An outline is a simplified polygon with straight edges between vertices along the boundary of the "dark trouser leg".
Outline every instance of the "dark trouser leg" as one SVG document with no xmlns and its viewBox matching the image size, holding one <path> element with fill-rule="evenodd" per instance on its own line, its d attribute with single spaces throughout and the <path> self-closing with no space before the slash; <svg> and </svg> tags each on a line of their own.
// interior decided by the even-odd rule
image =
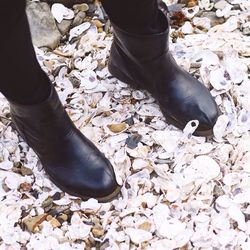
<svg viewBox="0 0 250 250">
<path fill-rule="evenodd" d="M 0 42 L 0 52 L 2 57 L 5 61 L 1 65 L 0 91 L 4 93 L 9 100 L 11 117 L 16 129 L 29 146 L 36 152 L 45 170 L 55 184 L 64 191 L 84 199 L 95 198 L 102 202 L 106 202 L 114 198 L 118 193 L 120 189 L 116 181 L 113 168 L 110 163 L 92 142 L 87 139 L 73 124 L 63 107 L 54 88 L 44 73 L 39 66 L 32 46 L 29 29 L 25 12 L 25 4 L 26 0 L 2 0 L 5 4 L 0 3 L 0 26 L 3 36 Z M 9 20 L 7 24 L 5 20 Z"/>
<path fill-rule="evenodd" d="M 2 0 L 0 4 L 0 28 L 1 32 L 0 47 L 1 60 L 0 67 L 0 90 L 6 98 L 21 104 L 32 104 L 41 102 L 48 97 L 50 90 L 50 82 L 40 67 L 37 61 L 31 40 L 31 37 L 28 23 L 25 11 L 25 0 Z"/>
<path fill-rule="evenodd" d="M 102 0 L 102 4 L 109 17 L 114 24 L 123 29 L 129 32 L 136 33 L 144 34 L 148 34 L 157 33 L 162 31 L 161 22 L 159 22 L 159 18 L 158 5 L 157 0 Z"/>
</svg>

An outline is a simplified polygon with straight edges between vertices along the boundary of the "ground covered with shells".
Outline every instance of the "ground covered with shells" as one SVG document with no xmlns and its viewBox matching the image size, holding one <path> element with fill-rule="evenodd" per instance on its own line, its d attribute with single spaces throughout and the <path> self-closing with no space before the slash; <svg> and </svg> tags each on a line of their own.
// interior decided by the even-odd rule
<svg viewBox="0 0 250 250">
<path fill-rule="evenodd" d="M 40 63 L 54 84 L 67 111 L 79 129 L 99 147 L 111 161 L 115 169 L 118 182 L 123 185 L 120 196 L 110 203 L 100 204 L 95 200 L 84 201 L 61 192 L 46 176 L 35 154 L 19 136 L 12 126 L 7 101 L 1 95 L 0 103 L 0 249 L 183 249 L 250 249 L 250 72 L 250 0 L 221 0 L 217 1 L 201 0 L 179 1 L 167 1 L 171 18 L 170 49 L 178 63 L 205 84 L 210 90 L 222 112 L 214 129 L 214 137 L 208 138 L 191 136 L 195 128 L 189 122 L 183 132 L 166 124 L 157 104 L 147 92 L 132 89 L 124 83 L 112 77 L 107 70 L 107 62 L 112 39 L 112 29 L 100 4 L 91 2 L 66 8 L 61 5 L 49 3 L 57 25 L 65 20 L 70 21 L 69 32 L 63 35 L 56 49 L 50 50 L 35 48 Z"/>
</svg>

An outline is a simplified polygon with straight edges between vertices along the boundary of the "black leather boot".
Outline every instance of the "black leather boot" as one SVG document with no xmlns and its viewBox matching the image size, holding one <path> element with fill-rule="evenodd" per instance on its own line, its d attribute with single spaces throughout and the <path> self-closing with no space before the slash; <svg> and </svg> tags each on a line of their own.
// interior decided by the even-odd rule
<svg viewBox="0 0 250 250">
<path fill-rule="evenodd" d="M 45 170 L 53 182 L 62 190 L 70 194 L 81 198 L 85 200 L 91 198 L 95 198 L 101 202 L 106 202 L 112 199 L 118 194 L 120 189 L 116 181 L 114 171 L 110 163 L 100 151 L 75 127 L 63 107 L 54 88 L 52 86 L 50 95 L 48 99 L 40 104 L 34 105 L 20 105 L 10 101 L 10 107 L 12 120 L 19 133 L 22 137 L 35 152 L 38 156 Z"/>
<path fill-rule="evenodd" d="M 161 33 L 149 35 L 143 35 L 126 32 L 113 24 L 114 32 L 114 40 L 111 49 L 109 64 L 109 70 L 112 75 L 122 81 L 136 88 L 147 89 L 158 102 L 167 122 L 181 129 L 191 120 L 199 120 L 199 126 L 194 134 L 198 136 L 208 136 L 213 134 L 212 129 L 218 117 L 219 110 L 209 91 L 197 80 L 178 66 L 169 51 L 168 44 L 169 26 L 167 17 L 160 10 L 159 17 L 161 24 L 165 24 L 165 30 Z"/>
</svg>

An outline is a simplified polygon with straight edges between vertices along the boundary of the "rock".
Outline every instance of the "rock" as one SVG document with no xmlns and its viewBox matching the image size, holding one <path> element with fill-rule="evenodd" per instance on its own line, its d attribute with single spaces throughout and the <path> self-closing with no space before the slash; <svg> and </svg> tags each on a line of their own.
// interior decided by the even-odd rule
<svg viewBox="0 0 250 250">
<path fill-rule="evenodd" d="M 52 215 L 48 215 L 46 218 L 47 221 L 49 221 L 53 219 L 54 217 Z"/>
<path fill-rule="evenodd" d="M 220 186 L 216 184 L 214 187 L 213 192 L 214 197 L 217 198 L 220 196 L 224 195 L 225 193 L 221 186 Z"/>
<path fill-rule="evenodd" d="M 57 219 L 60 221 L 61 221 L 61 223 L 68 220 L 68 216 L 65 214 L 63 213 L 59 215 Z"/>
<path fill-rule="evenodd" d="M 95 237 L 99 238 L 103 236 L 105 231 L 104 230 L 102 227 L 96 226 L 98 227 L 94 227 L 92 230 L 92 232 L 94 236 Z"/>
<path fill-rule="evenodd" d="M 57 23 L 58 30 L 59 30 L 62 35 L 65 35 L 70 29 L 72 22 L 72 20 L 65 20 L 65 19 L 60 22 L 62 23 Z"/>
<path fill-rule="evenodd" d="M 126 139 L 126 143 L 127 147 L 131 149 L 135 149 L 138 145 L 138 144 L 142 138 L 143 137 L 139 134 L 137 133 L 131 136 Z"/>
<path fill-rule="evenodd" d="M 19 191 L 28 192 L 32 189 L 32 185 L 30 183 L 24 182 L 25 183 L 21 183 L 19 189 L 21 190 Z"/>
<path fill-rule="evenodd" d="M 191 0 L 187 1 L 187 5 L 186 3 L 187 7 L 191 8 L 198 5 L 198 1 L 196 0 Z"/>
<path fill-rule="evenodd" d="M 61 226 L 61 223 L 55 218 L 53 218 L 49 221 L 53 228 L 57 228 Z"/>
<path fill-rule="evenodd" d="M 208 12 L 204 11 L 201 16 L 202 17 L 200 18 L 205 17 L 209 19 L 210 19 L 211 25 L 211 27 L 215 26 L 219 24 L 221 24 L 225 22 L 224 18 L 219 18 L 217 17 L 215 12 Z"/>
<path fill-rule="evenodd" d="M 83 23 L 85 16 L 86 18 L 86 13 L 82 11 L 81 11 L 77 13 L 72 23 L 72 27 L 75 27 L 81 25 Z"/>
<path fill-rule="evenodd" d="M 106 126 L 111 130 L 109 131 L 112 131 L 114 133 L 119 133 L 125 130 L 126 130 L 127 126 L 128 125 L 124 123 L 120 123 L 118 124 L 111 124 Z"/>
<path fill-rule="evenodd" d="M 168 6 L 168 10 L 171 16 L 174 12 L 178 12 L 182 11 L 182 8 L 186 5 L 184 4 L 173 4 Z"/>
<path fill-rule="evenodd" d="M 133 117 L 130 117 L 125 120 L 123 121 L 130 126 L 134 125 L 134 121 Z"/>
<path fill-rule="evenodd" d="M 45 208 L 49 206 L 53 203 L 53 198 L 49 196 L 47 199 L 42 202 L 42 208 Z"/>
<path fill-rule="evenodd" d="M 33 173 L 33 171 L 29 168 L 22 166 L 21 165 L 21 169 L 20 172 L 21 170 L 21 175 L 26 176 L 32 175 Z"/>
<path fill-rule="evenodd" d="M 89 15 L 95 14 L 94 13 L 96 10 L 96 5 L 94 4 L 89 4 L 89 10 L 87 12 L 88 16 Z"/>
<path fill-rule="evenodd" d="M 138 229 L 141 229 L 146 231 L 150 231 L 152 224 L 151 223 L 146 221 L 147 222 L 145 222 L 138 226 Z"/>
<path fill-rule="evenodd" d="M 250 35 L 250 21 L 245 23 L 241 26 L 242 33 L 245 35 Z"/>
<path fill-rule="evenodd" d="M 49 5 L 47 3 L 35 2 L 31 2 L 27 4 L 27 8 L 26 10 L 30 26 L 30 28 L 32 36 L 32 40 L 35 46 L 40 47 L 46 47 L 51 49 L 55 49 L 58 45 L 60 41 L 61 37 L 61 35 L 57 28 L 56 23 L 51 13 Z"/>
<path fill-rule="evenodd" d="M 73 6 L 73 9 L 80 11 L 81 11 L 85 12 L 89 10 L 89 8 L 88 4 L 82 3 L 84 4 L 77 4 Z"/>
<path fill-rule="evenodd" d="M 244 35 L 250 35 L 250 28 L 248 27 L 242 29 L 244 30 L 242 31 Z"/>
<path fill-rule="evenodd" d="M 92 20 L 92 24 L 93 24 L 98 28 L 102 28 L 104 25 L 102 22 L 97 19 L 93 19 L 95 20 Z"/>
<path fill-rule="evenodd" d="M 40 215 L 33 217 L 25 219 L 24 220 L 23 222 L 26 227 L 28 231 L 33 233 L 37 231 L 37 227 L 45 220 L 46 220 L 47 214 L 44 214 Z"/>
</svg>

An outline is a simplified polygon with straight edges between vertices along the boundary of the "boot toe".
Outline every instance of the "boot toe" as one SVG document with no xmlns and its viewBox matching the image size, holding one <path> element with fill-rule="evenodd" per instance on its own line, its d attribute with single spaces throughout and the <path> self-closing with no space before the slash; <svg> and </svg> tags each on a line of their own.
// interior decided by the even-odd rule
<svg viewBox="0 0 250 250">
<path fill-rule="evenodd" d="M 210 109 L 203 113 L 202 117 L 199 120 L 199 125 L 198 130 L 200 131 L 204 131 L 213 129 L 214 126 L 217 120 L 219 115 L 219 111 L 217 107 L 211 107 Z"/>
<path fill-rule="evenodd" d="M 103 167 L 98 171 L 96 170 L 91 173 L 90 172 L 86 173 L 86 167 L 84 164 L 81 168 L 77 167 L 77 170 L 71 170 L 70 172 L 65 169 L 60 171 L 59 173 L 54 171 L 53 175 L 50 171 L 47 171 L 52 181 L 63 191 L 71 195 L 75 196 L 80 197 L 84 200 L 91 199 L 89 198 L 94 198 L 102 202 L 106 202 L 112 200 L 119 192 L 120 187 L 118 185 L 114 174 Z M 62 175 L 61 171 L 65 172 Z"/>
<path fill-rule="evenodd" d="M 104 200 L 108 201 L 115 197 L 120 187 L 119 186 L 117 183 L 114 173 L 111 171 L 109 171 L 109 168 L 105 168 L 105 171 L 103 171 L 99 174 L 97 175 L 96 173 L 97 178 L 91 183 L 89 183 L 89 187 L 87 187 L 91 196 L 101 201 Z M 81 191 L 86 192 L 86 188 L 83 187 Z"/>
<path fill-rule="evenodd" d="M 219 110 L 216 104 L 212 98 L 208 95 L 203 95 L 201 99 L 196 97 L 192 98 L 191 102 L 185 104 L 186 107 L 184 111 L 179 113 L 180 122 L 181 121 L 185 121 L 185 124 L 182 125 L 185 126 L 189 121 L 193 120 L 197 120 L 199 121 L 199 125 L 197 129 L 194 134 L 194 135 L 203 136 L 209 136 L 213 134 L 213 128 L 216 122 L 219 115 Z"/>
<path fill-rule="evenodd" d="M 87 175 L 86 176 L 86 171 L 82 171 L 78 175 L 77 181 L 72 182 L 73 186 L 72 189 L 73 188 L 80 196 L 84 198 L 88 198 L 90 197 L 95 198 L 99 200 L 108 200 L 114 197 L 116 193 L 116 190 L 120 187 L 117 183 L 115 175 L 113 171 L 112 170 L 112 165 L 103 161 L 102 160 L 102 164 L 98 167 L 95 166 L 95 170 L 93 171 L 89 171 Z"/>
<path fill-rule="evenodd" d="M 207 93 L 200 96 L 202 97 L 197 100 L 197 107 L 198 105 L 200 111 L 198 112 L 197 113 L 197 120 L 199 120 L 199 126 L 197 130 L 198 131 L 210 131 L 210 135 L 212 135 L 213 132 L 212 131 L 215 124 L 217 120 L 220 113 L 219 109 L 213 98 L 211 96 L 209 92 L 209 91 L 206 90 Z"/>
<path fill-rule="evenodd" d="M 81 135 L 81 140 L 77 143 L 71 138 L 70 143 L 68 143 L 68 150 L 64 150 L 64 161 L 58 161 L 56 158 L 51 166 L 47 166 L 46 171 L 56 185 L 64 191 L 72 195 L 80 197 L 85 200 L 92 198 L 98 199 L 100 201 L 105 202 L 114 198 L 119 192 L 119 186 L 117 183 L 113 167 L 107 159 L 91 142 Z"/>
</svg>

